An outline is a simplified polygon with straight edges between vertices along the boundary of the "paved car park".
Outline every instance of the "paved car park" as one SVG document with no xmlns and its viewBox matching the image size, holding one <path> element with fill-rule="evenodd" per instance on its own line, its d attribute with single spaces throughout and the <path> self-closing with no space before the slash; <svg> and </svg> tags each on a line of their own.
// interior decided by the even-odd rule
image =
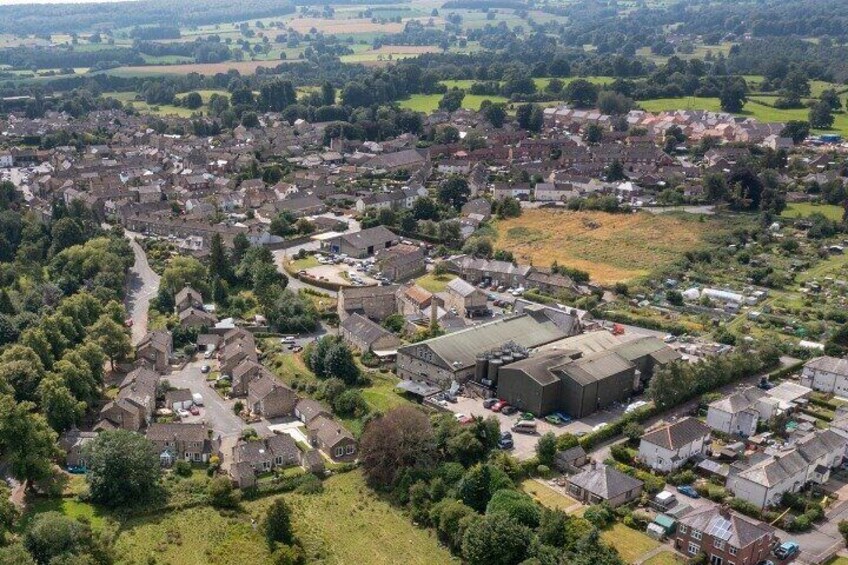
<svg viewBox="0 0 848 565">
<path fill-rule="evenodd" d="M 537 433 L 533 434 L 512 433 L 514 446 L 510 453 L 520 459 L 527 459 L 535 455 L 535 447 L 539 437 L 548 432 L 552 432 L 558 436 L 567 432 L 577 435 L 584 435 L 592 431 L 595 427 L 615 420 L 620 417 L 624 410 L 623 406 L 608 410 L 600 411 L 585 418 L 562 425 L 553 425 L 542 419 L 536 417 Z M 457 396 L 457 403 L 445 403 L 444 408 L 456 414 L 485 417 L 494 416 L 499 420 L 502 431 L 509 431 L 520 419 L 520 413 L 509 415 L 489 410 L 483 406 L 483 399 Z"/>
</svg>

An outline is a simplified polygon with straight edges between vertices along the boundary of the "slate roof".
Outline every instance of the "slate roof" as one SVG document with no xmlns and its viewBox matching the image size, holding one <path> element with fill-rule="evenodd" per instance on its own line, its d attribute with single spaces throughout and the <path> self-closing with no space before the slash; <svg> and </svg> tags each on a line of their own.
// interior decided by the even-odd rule
<svg viewBox="0 0 848 565">
<path fill-rule="evenodd" d="M 805 368 L 815 369 L 815 370 L 832 373 L 840 375 L 848 376 L 848 359 L 843 359 L 827 356 L 823 356 L 810 360 L 805 364 Z"/>
<path fill-rule="evenodd" d="M 353 233 L 345 234 L 338 236 L 354 248 L 361 249 L 365 249 L 372 246 L 383 245 L 389 241 L 395 241 L 399 239 L 398 236 L 384 226 L 380 225 Z"/>
<path fill-rule="evenodd" d="M 319 416 L 308 422 L 307 427 L 310 430 L 315 431 L 320 441 L 329 448 L 333 447 L 340 441 L 344 439 L 354 439 L 352 434 L 338 422 L 326 416 Z"/>
<path fill-rule="evenodd" d="M 708 404 L 710 408 L 714 408 L 730 414 L 736 414 L 747 410 L 758 400 L 766 396 L 765 392 L 755 387 L 751 387 Z"/>
<path fill-rule="evenodd" d="M 770 536 L 775 532 L 774 528 L 766 524 L 733 512 L 720 513 L 711 507 L 700 511 L 696 510 L 680 519 L 680 523 L 711 536 L 722 540 L 726 543 L 739 549 L 745 548 L 766 536 Z"/>
<path fill-rule="evenodd" d="M 341 323 L 341 327 L 366 343 L 369 347 L 378 340 L 385 337 L 391 338 L 395 341 L 397 346 L 401 345 L 401 341 L 393 334 L 384 328 L 361 315 L 356 312 L 347 318 Z"/>
<path fill-rule="evenodd" d="M 460 278 L 456 278 L 447 283 L 447 288 L 462 297 L 467 297 L 473 294 L 477 289 L 472 285 Z"/>
<path fill-rule="evenodd" d="M 320 403 L 311 399 L 302 399 L 297 402 L 295 409 L 301 416 L 304 421 L 308 422 L 320 415 L 324 415 L 329 416 L 331 412 Z"/>
<path fill-rule="evenodd" d="M 197 423 L 151 423 L 148 428 L 146 434 L 147 438 L 153 441 L 179 440 L 182 441 L 202 443 L 208 439 L 207 427 L 203 424 Z"/>
<path fill-rule="evenodd" d="M 569 478 L 568 482 L 580 487 L 597 496 L 609 500 L 642 486 L 643 482 L 617 470 L 610 466 L 598 464 L 595 468 L 591 468 Z"/>
<path fill-rule="evenodd" d="M 654 431 L 647 433 L 642 437 L 642 441 L 665 448 L 669 450 L 675 451 L 706 436 L 710 436 L 710 428 L 695 418 L 688 417 Z"/>
</svg>

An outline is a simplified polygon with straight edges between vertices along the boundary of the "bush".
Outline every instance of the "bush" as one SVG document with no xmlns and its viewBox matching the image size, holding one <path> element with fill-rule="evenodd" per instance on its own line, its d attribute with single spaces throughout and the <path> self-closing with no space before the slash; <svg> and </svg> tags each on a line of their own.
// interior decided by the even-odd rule
<svg viewBox="0 0 848 565">
<path fill-rule="evenodd" d="M 623 445 L 617 444 L 610 447 L 610 454 L 615 460 L 628 465 L 632 465 L 633 461 L 633 458 L 629 449 L 628 449 Z"/>
<path fill-rule="evenodd" d="M 761 519 L 761 512 L 759 508 L 749 502 L 739 498 L 732 498 L 729 503 L 730 507 L 738 512 L 757 519 Z"/>
<path fill-rule="evenodd" d="M 518 523 L 533 528 L 538 526 L 540 518 L 540 507 L 527 495 L 512 489 L 502 489 L 494 493 L 486 508 L 486 514 L 488 515 L 500 512 L 507 515 Z"/>
<path fill-rule="evenodd" d="M 192 469 L 191 465 L 188 461 L 182 460 L 178 460 L 174 466 L 174 473 L 179 476 L 184 477 L 190 477 L 192 473 Z"/>
<path fill-rule="evenodd" d="M 232 483 L 228 477 L 224 476 L 219 476 L 212 479 L 209 483 L 207 490 L 210 503 L 213 507 L 220 508 L 234 508 L 238 507 L 241 496 L 239 492 L 233 489 Z"/>
<path fill-rule="evenodd" d="M 590 505 L 585 511 L 583 517 L 594 526 L 600 529 L 604 529 L 612 523 L 614 519 L 614 514 L 608 505 L 604 504 Z"/>
<path fill-rule="evenodd" d="M 690 470 L 680 470 L 676 472 L 671 474 L 667 478 L 667 482 L 675 486 L 679 485 L 690 484 L 696 481 L 696 476 L 694 472 Z"/>
<path fill-rule="evenodd" d="M 542 478 L 546 478 L 551 474 L 551 470 L 549 466 L 541 464 L 536 467 L 536 472 L 538 476 Z"/>
</svg>

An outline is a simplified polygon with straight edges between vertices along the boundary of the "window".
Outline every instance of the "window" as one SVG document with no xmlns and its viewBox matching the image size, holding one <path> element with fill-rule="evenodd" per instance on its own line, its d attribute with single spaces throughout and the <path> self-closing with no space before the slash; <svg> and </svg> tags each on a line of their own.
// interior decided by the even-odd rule
<svg viewBox="0 0 848 565">
<path fill-rule="evenodd" d="M 729 554 L 732 555 L 736 555 L 738 550 L 737 549 L 737 548 L 731 545 L 729 545 L 728 548 Z"/>
<path fill-rule="evenodd" d="M 690 555 L 694 555 L 698 553 L 700 551 L 700 547 L 697 544 L 690 542 L 688 548 L 688 552 Z"/>
<path fill-rule="evenodd" d="M 702 532 L 698 530 L 694 529 L 693 528 L 691 535 L 694 539 L 699 540 L 703 539 L 702 538 Z"/>
<path fill-rule="evenodd" d="M 342 457 L 344 454 L 344 447 L 340 446 L 335 449 L 335 453 L 336 457 Z"/>
<path fill-rule="evenodd" d="M 200 461 L 201 459 L 201 454 L 199 453 L 194 453 L 194 460 L 196 461 Z"/>
<path fill-rule="evenodd" d="M 713 555 L 711 555 L 710 561 L 710 565 L 722 565 L 723 563 L 723 558 L 719 556 Z"/>
<path fill-rule="evenodd" d="M 283 458 L 280 456 L 279 455 L 276 459 L 276 464 L 278 465 L 282 465 L 283 461 Z"/>
<path fill-rule="evenodd" d="M 681 533 L 685 533 L 687 532 L 687 528 L 685 525 L 681 524 L 679 527 L 679 532 Z"/>
<path fill-rule="evenodd" d="M 717 538 L 715 538 L 714 541 L 714 546 L 718 549 L 723 549 L 725 544 L 725 542 L 724 541 Z"/>
<path fill-rule="evenodd" d="M 356 448 L 355 445 L 351 444 L 346 446 L 346 453 L 349 455 L 354 453 Z"/>
</svg>

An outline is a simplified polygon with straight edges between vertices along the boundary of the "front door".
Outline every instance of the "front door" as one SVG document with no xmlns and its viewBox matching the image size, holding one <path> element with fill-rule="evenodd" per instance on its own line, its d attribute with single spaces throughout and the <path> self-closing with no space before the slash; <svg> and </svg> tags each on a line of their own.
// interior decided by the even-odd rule
<svg viewBox="0 0 848 565">
<path fill-rule="evenodd" d="M 713 565 L 723 565 L 723 558 L 720 557 L 715 555 L 711 555 L 710 564 Z"/>
</svg>

